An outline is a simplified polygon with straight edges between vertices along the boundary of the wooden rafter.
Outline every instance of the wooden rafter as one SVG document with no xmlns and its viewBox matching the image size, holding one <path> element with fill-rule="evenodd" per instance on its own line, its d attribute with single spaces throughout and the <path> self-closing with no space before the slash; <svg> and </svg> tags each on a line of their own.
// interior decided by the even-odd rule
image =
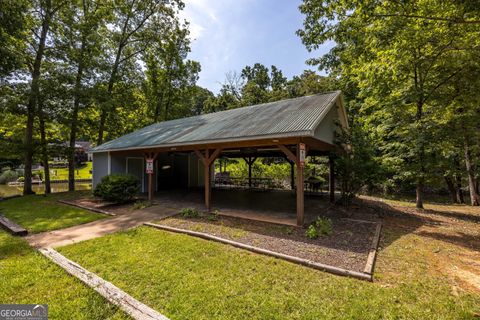
<svg viewBox="0 0 480 320">
<path fill-rule="evenodd" d="M 287 159 L 297 164 L 297 158 L 293 152 L 288 148 L 284 145 L 279 144 L 279 145 L 276 146 L 286 155 Z"/>
</svg>

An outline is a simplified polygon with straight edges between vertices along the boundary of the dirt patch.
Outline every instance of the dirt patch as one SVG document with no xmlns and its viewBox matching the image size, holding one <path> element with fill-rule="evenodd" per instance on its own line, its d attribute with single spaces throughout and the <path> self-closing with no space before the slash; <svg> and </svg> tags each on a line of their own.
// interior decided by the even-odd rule
<svg viewBox="0 0 480 320">
<path fill-rule="evenodd" d="M 316 239 L 310 239 L 305 236 L 305 229 L 296 227 L 286 226 L 225 216 L 203 216 L 199 218 L 184 218 L 180 215 L 162 220 L 160 224 L 183 229 L 206 233 L 227 239 L 276 252 L 298 257 L 320 263 L 360 272 L 364 270 L 368 255 L 374 236 L 376 224 L 344 219 L 332 219 L 333 225 L 333 233 L 328 236 L 321 236 Z"/>
</svg>

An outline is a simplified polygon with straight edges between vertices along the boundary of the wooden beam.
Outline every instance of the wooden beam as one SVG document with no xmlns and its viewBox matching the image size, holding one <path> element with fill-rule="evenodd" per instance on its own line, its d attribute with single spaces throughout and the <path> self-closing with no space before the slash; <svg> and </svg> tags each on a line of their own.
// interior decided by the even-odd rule
<svg viewBox="0 0 480 320">
<path fill-rule="evenodd" d="M 301 165 L 299 160 L 297 162 L 296 160 L 297 168 L 297 175 L 296 198 L 296 205 L 297 225 L 299 226 L 303 226 L 304 222 L 304 169 L 303 165 Z M 297 154 L 295 158 L 300 159 L 300 147 L 301 146 L 297 145 Z"/>
<path fill-rule="evenodd" d="M 245 157 L 243 158 L 246 163 L 247 163 L 248 167 L 248 176 L 249 188 L 253 187 L 252 186 L 252 166 L 255 161 L 256 161 L 257 157 L 248 156 L 250 157 Z"/>
<path fill-rule="evenodd" d="M 148 147 L 136 149 L 125 150 L 111 151 L 112 154 L 124 155 L 141 154 L 146 151 L 153 152 L 189 152 L 197 150 L 213 149 L 232 150 L 241 148 L 274 147 L 279 144 L 286 145 L 294 145 L 301 141 L 301 137 L 289 137 L 287 138 L 281 138 L 277 139 L 273 138 L 267 139 L 256 139 L 240 141 L 231 141 L 215 143 L 209 143 L 194 145 L 186 145 L 158 147 Z"/>
<path fill-rule="evenodd" d="M 39 252 L 59 266 L 71 275 L 75 277 L 97 292 L 110 302 L 117 306 L 128 314 L 134 319 L 151 320 L 168 320 L 168 318 L 160 313 L 137 300 L 120 289 L 111 283 L 106 281 L 95 274 L 87 270 L 78 264 L 68 259 L 53 249 L 51 248 L 40 248 Z"/>
<path fill-rule="evenodd" d="M 197 156 L 202 162 L 204 165 L 206 161 L 204 156 L 199 150 L 195 149 L 194 151 Z"/>
<path fill-rule="evenodd" d="M 288 159 L 293 162 L 297 164 L 297 156 L 295 156 L 291 150 L 284 145 L 279 144 L 279 145 L 276 146 L 282 151 L 283 151 L 287 158 Z M 297 152 L 298 154 L 298 151 Z"/>
<path fill-rule="evenodd" d="M 205 150 L 204 171 L 204 177 L 205 197 L 205 205 L 208 213 L 211 209 L 211 189 L 210 170 L 211 164 L 206 160 L 209 159 L 209 150 L 207 149 Z"/>
<path fill-rule="evenodd" d="M 29 233 L 26 229 L 12 221 L 2 215 L 0 215 L 0 226 L 2 227 L 9 232 L 14 235 L 21 236 L 25 236 Z"/>
<path fill-rule="evenodd" d="M 144 154 L 145 160 L 145 161 L 150 160 L 152 161 L 153 165 L 153 171 L 152 173 L 148 173 L 148 184 L 147 188 L 148 194 L 148 201 L 151 202 L 153 201 L 153 192 L 154 194 L 153 187 L 153 176 L 155 168 L 154 162 L 158 155 L 158 153 L 154 152 L 148 152 Z"/>
<path fill-rule="evenodd" d="M 215 160 L 220 154 L 222 150 L 221 148 L 217 148 L 211 155 L 210 157 L 206 157 L 208 163 L 211 164 L 212 164 Z"/>
</svg>

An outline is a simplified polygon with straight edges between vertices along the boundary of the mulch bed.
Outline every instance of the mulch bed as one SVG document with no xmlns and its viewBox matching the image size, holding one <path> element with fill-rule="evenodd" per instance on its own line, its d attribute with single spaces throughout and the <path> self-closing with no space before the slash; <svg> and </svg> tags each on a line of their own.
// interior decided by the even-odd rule
<svg viewBox="0 0 480 320">
<path fill-rule="evenodd" d="M 332 220 L 334 233 L 329 236 L 321 236 L 316 239 L 310 239 L 305 236 L 305 229 L 296 227 L 286 226 L 263 222 L 225 216 L 217 216 L 215 221 L 211 216 L 203 216 L 199 218 L 186 218 L 179 215 L 159 221 L 160 224 L 172 227 L 205 233 L 264 249 L 305 259 L 315 262 L 360 272 L 364 270 L 375 232 L 376 224 L 340 218 Z"/>
</svg>

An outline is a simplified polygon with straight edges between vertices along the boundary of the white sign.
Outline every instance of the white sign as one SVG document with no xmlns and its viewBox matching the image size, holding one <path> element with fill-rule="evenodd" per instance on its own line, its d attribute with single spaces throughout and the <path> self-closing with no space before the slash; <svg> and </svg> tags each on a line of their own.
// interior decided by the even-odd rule
<svg viewBox="0 0 480 320">
<path fill-rule="evenodd" d="M 153 174 L 153 159 L 146 159 L 146 173 L 149 174 Z"/>
<path fill-rule="evenodd" d="M 299 146 L 299 162 L 301 167 L 304 167 L 305 164 L 306 152 L 305 144 L 304 143 L 300 143 Z"/>
</svg>

